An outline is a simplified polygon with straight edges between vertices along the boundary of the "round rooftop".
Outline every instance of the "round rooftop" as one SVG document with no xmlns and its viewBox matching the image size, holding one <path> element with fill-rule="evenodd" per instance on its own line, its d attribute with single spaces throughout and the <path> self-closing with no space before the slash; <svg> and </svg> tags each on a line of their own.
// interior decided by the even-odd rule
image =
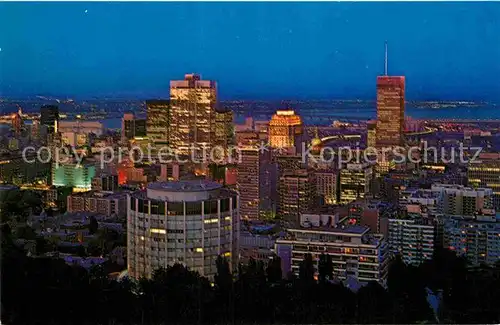
<svg viewBox="0 0 500 325">
<path fill-rule="evenodd" d="M 201 180 L 194 180 L 190 181 L 186 181 L 164 182 L 158 182 L 152 183 L 148 185 L 148 189 L 157 191 L 174 192 L 202 192 L 214 190 L 218 189 L 222 187 L 222 185 L 216 182 Z"/>
<path fill-rule="evenodd" d="M 19 188 L 18 187 L 14 185 L 0 185 L 0 191 L 14 190 Z"/>
</svg>

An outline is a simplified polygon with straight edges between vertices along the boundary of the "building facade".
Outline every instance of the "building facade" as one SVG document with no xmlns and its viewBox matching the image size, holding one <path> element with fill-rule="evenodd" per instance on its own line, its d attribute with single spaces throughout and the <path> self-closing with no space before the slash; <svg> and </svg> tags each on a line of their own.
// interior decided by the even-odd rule
<svg viewBox="0 0 500 325">
<path fill-rule="evenodd" d="M 334 279 L 343 280 L 353 278 L 362 283 L 376 281 L 385 286 L 390 259 L 387 242 L 382 235 L 370 234 L 368 227 L 358 226 L 348 226 L 342 227 L 334 222 L 327 226 L 327 220 L 324 220 L 320 225 L 319 221 L 310 220 L 311 225 L 307 227 L 288 229 L 288 237 L 276 240 L 276 245 L 282 246 L 287 245 L 291 247 L 291 271 L 298 276 L 300 264 L 304 258 L 305 254 L 311 254 L 316 268 L 317 269 L 320 254 L 329 254 L 332 258 Z"/>
<path fill-rule="evenodd" d="M 479 188 L 475 189 L 461 185 L 449 184 L 434 184 L 430 189 L 438 194 L 438 212 L 443 214 L 457 216 L 471 216 L 478 214 L 488 213 L 490 214 L 494 213 L 493 204 L 493 190 L 488 188 Z"/>
<path fill-rule="evenodd" d="M 147 136 L 147 119 L 139 119 L 135 117 L 133 113 L 125 113 L 122 119 L 122 126 L 121 135 L 123 141 L 134 139 L 136 137 L 142 138 Z"/>
<path fill-rule="evenodd" d="M 200 150 L 204 148 L 210 152 L 211 148 L 215 145 L 216 137 L 216 113 L 217 89 L 215 81 L 201 80 L 200 76 L 196 74 L 186 74 L 184 80 L 170 82 L 170 101 L 172 106 L 171 123 L 171 145 L 173 149 L 182 154 L 189 154 L 193 146 L 198 152 L 199 155 L 204 153 Z"/>
<path fill-rule="evenodd" d="M 218 256 L 223 256 L 227 258 L 232 269 L 236 267 L 237 263 L 239 242 L 239 200 L 236 192 L 224 188 L 219 184 L 211 182 L 189 181 L 154 183 L 149 184 L 146 190 L 133 193 L 128 196 L 128 255 L 128 274 L 134 278 L 150 278 L 156 269 L 178 263 L 182 263 L 190 269 L 212 280 L 217 271 L 215 262 Z"/>
<path fill-rule="evenodd" d="M 337 171 L 333 170 L 318 170 L 314 172 L 315 177 L 316 191 L 316 195 L 321 198 L 324 204 L 328 205 L 332 205 L 337 203 Z"/>
<path fill-rule="evenodd" d="M 47 127 L 47 133 L 52 133 L 57 132 L 57 123 L 59 120 L 59 110 L 58 106 L 52 105 L 45 105 L 41 107 L 40 112 L 41 113 L 40 118 L 40 125 L 43 125 Z"/>
<path fill-rule="evenodd" d="M 75 191 L 90 191 L 92 187 L 92 180 L 96 173 L 96 168 L 95 163 L 83 163 L 77 164 L 79 163 L 52 163 L 52 185 L 57 186 L 66 186 L 73 187 Z"/>
<path fill-rule="evenodd" d="M 407 264 L 418 265 L 426 260 L 432 259 L 435 246 L 434 241 L 437 234 L 432 219 L 424 218 L 416 214 L 409 214 L 408 216 L 397 218 L 388 218 L 388 241 L 391 251 L 400 255 L 403 261 Z"/>
<path fill-rule="evenodd" d="M 237 187 L 240 194 L 240 214 L 242 218 L 249 219 L 257 219 L 263 214 L 272 209 L 272 188 L 271 179 L 272 175 L 269 152 L 261 152 L 257 146 L 253 145 L 246 145 L 239 148 L 240 157 L 237 169 Z"/>
<path fill-rule="evenodd" d="M 67 211 L 71 213 L 74 212 L 89 212 L 101 214 L 105 216 L 113 216 L 113 215 L 125 218 L 127 215 L 127 195 L 124 193 L 119 193 L 113 194 L 94 191 L 89 192 L 72 194 L 67 197 Z"/>
<path fill-rule="evenodd" d="M 368 121 L 367 126 L 367 147 L 370 148 L 375 148 L 376 146 L 376 134 L 377 122 L 375 121 Z"/>
<path fill-rule="evenodd" d="M 359 198 L 364 198 L 370 191 L 370 186 L 373 175 L 373 166 L 365 163 L 350 163 L 340 170 L 340 204 L 347 204 Z"/>
<path fill-rule="evenodd" d="M 493 266 L 500 258 L 500 224 L 495 216 L 478 216 L 474 218 L 451 218 L 446 221 L 444 225 L 444 237 L 445 247 L 453 251 L 458 255 L 466 258 L 470 265 L 476 265 L 485 264 Z"/>
<path fill-rule="evenodd" d="M 395 147 L 403 145 L 405 98 L 405 78 L 402 76 L 385 76 L 377 76 L 377 113 L 376 136 L 376 143 L 377 147 Z"/>
<path fill-rule="evenodd" d="M 479 157 L 481 163 L 479 164 L 475 163 L 468 166 L 467 176 L 469 185 L 474 188 L 491 188 L 493 191 L 493 205 L 496 210 L 500 210 L 500 161 L 498 156 L 492 159 L 488 159 L 483 157 Z"/>
<path fill-rule="evenodd" d="M 316 201 L 316 193 L 315 174 L 307 169 L 294 170 L 290 170 L 280 173 L 279 184 L 279 196 L 278 215 L 285 220 L 297 225 L 300 219 L 300 214 L 306 212 L 313 207 Z"/>
<path fill-rule="evenodd" d="M 71 133 L 69 132 L 80 134 L 88 134 L 92 133 L 98 136 L 102 136 L 104 129 L 103 123 L 96 121 L 88 121 L 76 120 L 74 121 L 59 121 L 57 125 L 57 131 L 61 133 Z"/>
<path fill-rule="evenodd" d="M 235 137 L 233 118 L 233 112 L 230 110 L 216 110 L 216 114 L 215 141 L 215 145 L 216 145 L 222 148 L 226 151 L 233 145 L 234 145 Z"/>
<path fill-rule="evenodd" d="M 271 147 L 276 148 L 286 148 L 295 147 L 296 143 L 295 142 L 296 138 L 303 133 L 303 124 L 300 116 L 296 115 L 293 110 L 278 110 L 272 117 L 269 123 L 269 143 Z"/>
<path fill-rule="evenodd" d="M 161 147 L 168 146 L 170 143 L 171 112 L 170 100 L 147 100 L 146 103 L 147 114 L 146 125 L 146 134 L 153 148 L 154 148 L 158 151 Z"/>
</svg>

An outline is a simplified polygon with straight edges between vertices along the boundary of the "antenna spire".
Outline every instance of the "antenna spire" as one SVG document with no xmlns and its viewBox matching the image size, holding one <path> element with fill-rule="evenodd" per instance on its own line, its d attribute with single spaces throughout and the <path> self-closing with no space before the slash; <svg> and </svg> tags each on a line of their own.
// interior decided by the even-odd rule
<svg viewBox="0 0 500 325">
<path fill-rule="evenodd" d="M 384 68 L 384 75 L 387 76 L 388 74 L 388 52 L 387 39 L 385 42 L 385 51 Z"/>
</svg>

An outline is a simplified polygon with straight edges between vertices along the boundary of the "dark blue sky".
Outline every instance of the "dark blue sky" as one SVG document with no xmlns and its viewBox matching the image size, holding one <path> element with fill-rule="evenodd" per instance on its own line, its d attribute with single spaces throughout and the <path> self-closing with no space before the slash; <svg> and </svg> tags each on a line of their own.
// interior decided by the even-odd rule
<svg viewBox="0 0 500 325">
<path fill-rule="evenodd" d="M 179 3 L 10 3 L 0 3 L 0 96 L 19 96 L 41 94 L 76 97 L 109 95 L 149 97 L 168 95 L 169 80 L 183 78 L 184 73 L 199 72 L 204 78 L 218 80 L 221 99 L 361 98 L 370 99 L 375 97 L 375 79 L 383 70 L 383 43 L 387 38 L 389 45 L 389 73 L 407 76 L 407 99 L 471 99 L 500 100 L 500 3 Z"/>
</svg>

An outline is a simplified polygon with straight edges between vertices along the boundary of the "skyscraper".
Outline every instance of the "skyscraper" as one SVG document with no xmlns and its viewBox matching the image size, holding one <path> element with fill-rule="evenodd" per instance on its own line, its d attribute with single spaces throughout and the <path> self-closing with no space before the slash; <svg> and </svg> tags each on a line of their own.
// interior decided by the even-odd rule
<svg viewBox="0 0 500 325">
<path fill-rule="evenodd" d="M 272 117 L 269 126 L 269 143 L 271 147 L 278 148 L 284 148 L 295 147 L 296 137 L 302 134 L 302 121 L 300 116 L 296 115 L 293 110 L 278 110 Z"/>
<path fill-rule="evenodd" d="M 125 113 L 122 119 L 122 140 L 130 140 L 136 137 L 147 137 L 147 120 L 143 119 L 137 119 L 133 113 Z"/>
<path fill-rule="evenodd" d="M 227 150 L 230 145 L 233 145 L 235 139 L 234 138 L 233 112 L 230 110 L 224 110 L 216 110 L 216 120 L 215 135 L 216 139 L 215 140 L 215 144 Z"/>
<path fill-rule="evenodd" d="M 404 120 L 405 90 L 405 76 L 388 76 L 387 65 L 387 44 L 386 42 L 385 61 L 385 72 L 383 76 L 377 76 L 377 115 L 376 138 L 376 143 L 377 147 L 394 147 L 403 145 Z"/>
<path fill-rule="evenodd" d="M 170 142 L 170 128 L 171 108 L 169 100 L 147 100 L 146 103 L 147 111 L 146 130 L 146 134 L 150 141 L 153 147 L 157 150 L 163 146 L 168 146 Z"/>
<path fill-rule="evenodd" d="M 196 74 L 186 74 L 184 80 L 170 82 L 170 98 L 172 107 L 171 122 L 171 147 L 179 153 L 188 155 L 192 146 L 198 149 L 205 147 L 209 153 L 216 140 L 216 110 L 217 92 L 216 81 L 201 80 L 200 76 Z"/>
<path fill-rule="evenodd" d="M 271 188 L 271 175 L 270 152 L 260 152 L 256 145 L 245 145 L 240 148 L 240 162 L 238 163 L 237 186 L 240 193 L 240 210 L 242 218 L 256 219 L 262 214 L 272 209 Z"/>
<path fill-rule="evenodd" d="M 306 169 L 301 169 L 297 170 L 288 170 L 280 174 L 279 183 L 279 200 L 278 213 L 286 221 L 298 224 L 300 220 L 300 214 L 306 212 L 313 207 L 316 200 L 315 174 L 313 172 Z"/>
<path fill-rule="evenodd" d="M 45 105 L 41 107 L 41 109 L 40 124 L 43 125 L 47 126 L 47 133 L 52 133 L 57 132 L 57 128 L 56 123 L 59 119 L 59 110 L 58 106 L 52 105 Z"/>
<path fill-rule="evenodd" d="M 469 185 L 475 188 L 482 187 L 492 188 L 493 192 L 493 203 L 494 207 L 497 211 L 500 210 L 500 155 L 498 154 L 489 153 L 480 155 L 479 159 L 482 163 L 478 164 L 469 164 L 467 175 Z"/>
<path fill-rule="evenodd" d="M 345 168 L 341 169 L 340 174 L 340 203 L 347 204 L 359 198 L 364 198 L 366 194 L 370 192 L 370 186 L 372 178 L 372 166 L 368 164 L 364 163 L 349 163 Z"/>
<path fill-rule="evenodd" d="M 373 120 L 367 122 L 367 147 L 371 148 L 375 148 L 376 146 L 376 129 L 377 125 L 376 121 L 371 121 Z"/>
</svg>

